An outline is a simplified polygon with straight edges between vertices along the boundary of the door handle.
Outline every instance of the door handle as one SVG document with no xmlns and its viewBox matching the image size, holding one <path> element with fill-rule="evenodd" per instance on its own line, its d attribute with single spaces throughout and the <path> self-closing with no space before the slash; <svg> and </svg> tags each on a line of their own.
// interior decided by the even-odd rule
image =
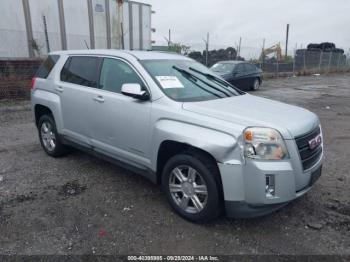
<svg viewBox="0 0 350 262">
<path fill-rule="evenodd" d="M 64 89 L 61 87 L 56 87 L 56 89 L 55 87 L 56 91 L 61 92 L 63 92 Z"/>
<path fill-rule="evenodd" d="M 101 95 L 98 96 L 93 98 L 94 101 L 101 103 L 105 102 L 104 98 L 102 97 L 104 96 L 99 96 Z"/>
</svg>

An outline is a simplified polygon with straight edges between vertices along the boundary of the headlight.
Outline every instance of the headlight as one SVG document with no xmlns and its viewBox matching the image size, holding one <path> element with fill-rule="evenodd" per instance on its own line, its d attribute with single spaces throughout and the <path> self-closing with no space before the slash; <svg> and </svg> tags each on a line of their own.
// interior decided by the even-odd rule
<svg viewBox="0 0 350 262">
<path fill-rule="evenodd" d="M 288 158 L 288 152 L 286 148 L 285 144 L 280 134 L 277 130 L 269 128 L 255 127 L 250 128 L 246 128 L 243 134 L 244 140 L 244 153 L 245 157 L 257 159 L 270 160 L 279 160 L 283 159 Z"/>
</svg>

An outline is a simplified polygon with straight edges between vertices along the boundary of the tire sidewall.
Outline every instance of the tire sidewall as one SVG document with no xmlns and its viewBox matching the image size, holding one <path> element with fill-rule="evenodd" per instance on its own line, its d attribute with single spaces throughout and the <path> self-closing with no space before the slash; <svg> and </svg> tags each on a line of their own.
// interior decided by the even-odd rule
<svg viewBox="0 0 350 262">
<path fill-rule="evenodd" d="M 252 89 L 254 91 L 258 91 L 260 89 L 260 85 L 261 85 L 260 81 L 257 77 L 254 81 Z M 255 84 L 258 83 L 257 85 Z"/>
<path fill-rule="evenodd" d="M 215 218 L 219 215 L 220 205 L 220 198 L 218 185 L 213 175 L 207 167 L 199 160 L 193 156 L 184 154 L 173 156 L 168 162 L 167 162 L 163 170 L 162 175 L 162 186 L 163 190 L 166 194 L 167 198 L 171 205 L 177 212 L 181 216 L 186 219 L 193 222 L 206 222 L 211 220 Z M 198 213 L 192 214 L 185 211 L 178 206 L 173 199 L 169 189 L 169 178 L 172 171 L 176 166 L 187 165 L 197 170 L 200 174 L 204 180 L 206 184 L 208 193 L 207 203 L 203 210 Z"/>
<path fill-rule="evenodd" d="M 45 152 L 49 155 L 55 157 L 62 155 L 63 151 L 63 146 L 60 141 L 55 122 L 52 116 L 46 115 L 44 115 L 40 117 L 38 124 L 38 130 L 40 143 Z M 56 138 L 56 145 L 54 150 L 50 151 L 47 149 L 43 143 L 42 138 L 41 130 L 42 124 L 45 122 L 49 122 L 52 128 L 52 132 L 53 132 Z"/>
</svg>

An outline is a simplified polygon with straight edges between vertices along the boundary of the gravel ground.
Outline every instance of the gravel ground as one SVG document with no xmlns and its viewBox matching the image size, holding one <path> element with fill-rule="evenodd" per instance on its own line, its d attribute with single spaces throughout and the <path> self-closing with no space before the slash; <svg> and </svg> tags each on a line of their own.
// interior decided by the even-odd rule
<svg viewBox="0 0 350 262">
<path fill-rule="evenodd" d="M 64 158 L 54 159 L 47 156 L 41 149 L 29 107 L 29 102 L 1 102 L 0 111 L 0 254 L 21 254 L 28 255 L 51 254 L 227 254 L 337 254 L 350 255 L 350 162 L 348 158 L 350 154 L 350 74 L 345 75 L 315 76 L 267 80 L 256 95 L 270 98 L 305 107 L 319 115 L 323 125 L 325 145 L 325 159 L 323 175 L 310 192 L 281 210 L 265 217 L 246 220 L 227 219 L 223 217 L 210 224 L 199 225 L 190 223 L 182 219 L 172 211 L 159 187 L 128 171 L 75 150 Z"/>
</svg>

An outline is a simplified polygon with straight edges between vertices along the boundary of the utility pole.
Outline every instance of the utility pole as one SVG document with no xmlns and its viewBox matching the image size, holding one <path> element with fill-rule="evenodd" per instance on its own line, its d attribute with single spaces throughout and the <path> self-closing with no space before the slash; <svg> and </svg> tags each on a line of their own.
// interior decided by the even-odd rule
<svg viewBox="0 0 350 262">
<path fill-rule="evenodd" d="M 168 46 L 172 45 L 171 44 L 171 29 L 169 29 L 169 36 L 168 40 L 169 38 Z"/>
<path fill-rule="evenodd" d="M 287 59 L 288 52 L 288 48 L 289 34 L 289 26 L 291 25 L 287 24 L 286 33 L 286 38 L 285 53 L 285 59 Z"/>
<path fill-rule="evenodd" d="M 169 29 L 168 37 L 166 37 L 164 36 L 165 41 L 168 43 L 168 51 L 170 51 L 171 41 L 171 29 Z"/>
<path fill-rule="evenodd" d="M 208 59 L 209 45 L 209 31 L 207 34 L 207 39 L 205 40 L 204 38 L 203 40 L 206 46 L 206 66 L 208 66 Z"/>
<path fill-rule="evenodd" d="M 296 53 L 298 46 L 297 42 L 295 45 L 294 53 L 293 56 L 294 54 L 293 59 L 293 77 L 296 77 L 295 73 L 296 69 Z"/>
<path fill-rule="evenodd" d="M 238 55 L 240 58 L 241 54 L 241 45 L 242 37 L 240 37 L 238 51 Z"/>
<path fill-rule="evenodd" d="M 260 56 L 261 60 L 261 64 L 260 68 L 263 69 L 263 67 L 265 56 L 265 38 L 263 38 L 263 42 L 262 47 L 261 58 Z"/>
<path fill-rule="evenodd" d="M 168 49 L 170 49 L 171 43 L 171 29 L 169 29 L 168 33 L 168 37 L 164 37 L 164 38 L 166 41 L 168 45 Z"/>
</svg>

